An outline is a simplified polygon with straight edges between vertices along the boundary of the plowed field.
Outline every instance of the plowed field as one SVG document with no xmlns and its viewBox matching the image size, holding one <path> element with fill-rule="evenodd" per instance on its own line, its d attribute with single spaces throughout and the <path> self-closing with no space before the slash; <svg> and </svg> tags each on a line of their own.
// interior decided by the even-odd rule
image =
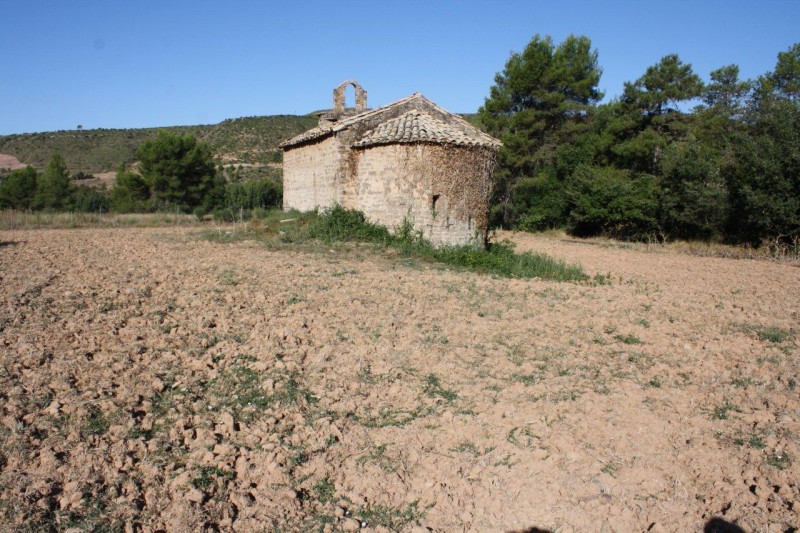
<svg viewBox="0 0 800 533">
<path fill-rule="evenodd" d="M 788 264 L 642 252 L 521 234 L 513 237 L 521 250 L 536 250 L 583 265 L 588 274 L 609 274 L 609 285 L 503 279 L 412 263 L 354 246 L 307 252 L 249 242 L 226 244 L 204 241 L 196 228 L 0 231 L 0 530 L 117 528 L 146 531 L 358 530 L 516 531 L 534 528 L 556 531 L 699 531 L 715 516 L 750 531 L 793 531 L 800 523 L 800 269 Z"/>
</svg>

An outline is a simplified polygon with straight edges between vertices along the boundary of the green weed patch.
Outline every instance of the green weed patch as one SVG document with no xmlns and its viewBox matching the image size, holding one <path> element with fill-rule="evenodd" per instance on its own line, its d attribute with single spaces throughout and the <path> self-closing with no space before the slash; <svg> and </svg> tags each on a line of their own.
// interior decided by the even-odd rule
<svg viewBox="0 0 800 533">
<path fill-rule="evenodd" d="M 528 252 L 517 253 L 511 242 L 491 243 L 487 248 L 472 246 L 450 246 L 436 247 L 413 230 L 412 225 L 407 221 L 393 233 L 385 227 L 367 221 L 363 213 L 336 206 L 320 213 L 270 212 L 248 224 L 243 231 L 211 231 L 204 234 L 205 239 L 221 242 L 227 242 L 248 239 L 258 239 L 285 244 L 289 243 L 304 244 L 319 242 L 330 246 L 342 243 L 368 244 L 382 250 L 391 250 L 406 259 L 414 259 L 447 266 L 456 269 L 513 278 L 539 278 L 558 281 L 583 282 L 592 280 L 583 270 L 581 266 L 568 264 L 543 254 Z M 606 283 L 605 278 L 600 277 L 593 280 L 600 284 Z"/>
</svg>

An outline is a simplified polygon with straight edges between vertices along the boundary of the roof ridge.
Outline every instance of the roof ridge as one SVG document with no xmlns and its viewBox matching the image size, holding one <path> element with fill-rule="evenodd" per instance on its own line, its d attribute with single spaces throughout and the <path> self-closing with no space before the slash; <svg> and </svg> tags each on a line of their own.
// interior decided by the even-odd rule
<svg viewBox="0 0 800 533">
<path fill-rule="evenodd" d="M 317 126 L 281 143 L 280 148 L 292 146 L 342 131 L 363 120 L 385 112 L 390 109 L 420 99 L 434 111 L 445 118 L 441 119 L 424 110 L 413 108 L 392 119 L 384 120 L 365 133 L 353 146 L 364 146 L 389 142 L 438 142 L 465 145 L 500 146 L 500 141 L 482 131 L 457 114 L 448 111 L 434 103 L 419 92 L 415 92 L 410 95 L 380 107 L 349 116 L 333 124 L 326 126 Z M 424 122 L 427 127 L 420 128 L 420 122 Z M 394 129 L 390 135 L 387 129 L 390 127 Z M 458 125 L 447 123 L 448 119 Z"/>
<path fill-rule="evenodd" d="M 348 117 L 341 121 L 331 126 L 331 131 L 340 131 L 359 121 L 384 111 L 388 109 L 411 101 L 420 97 L 425 98 L 420 92 L 416 92 L 411 95 L 400 99 L 380 107 L 365 111 L 361 113 Z"/>
</svg>

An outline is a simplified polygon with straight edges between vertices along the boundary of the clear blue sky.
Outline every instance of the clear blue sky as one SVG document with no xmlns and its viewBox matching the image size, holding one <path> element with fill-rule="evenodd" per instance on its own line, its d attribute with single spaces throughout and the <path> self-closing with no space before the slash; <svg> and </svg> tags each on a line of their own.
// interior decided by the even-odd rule
<svg viewBox="0 0 800 533">
<path fill-rule="evenodd" d="M 676 53 L 706 80 L 711 70 L 730 63 L 738 63 L 744 78 L 755 77 L 774 68 L 777 53 L 800 41 L 800 0 L 784 1 L 729 0 L 689 1 L 434 1 L 232 1 L 0 0 L 0 134 L 97 127 L 114 128 L 216 123 L 230 117 L 275 114 L 301 114 L 331 106 L 331 89 L 344 79 L 356 79 L 368 90 L 370 107 L 380 106 L 418 91 L 453 112 L 474 112 L 483 102 L 494 79 L 512 51 L 521 51 L 535 33 L 551 35 L 558 43 L 571 33 L 590 36 L 604 70 L 600 85 L 609 98 L 621 93 L 624 81 L 632 81 L 666 54 Z"/>
</svg>

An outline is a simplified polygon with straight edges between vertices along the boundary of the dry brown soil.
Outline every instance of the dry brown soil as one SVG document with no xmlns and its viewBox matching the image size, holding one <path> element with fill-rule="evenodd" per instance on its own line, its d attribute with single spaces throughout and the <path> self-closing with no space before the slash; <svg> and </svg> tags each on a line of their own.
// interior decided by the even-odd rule
<svg viewBox="0 0 800 533">
<path fill-rule="evenodd" d="M 632 251 L 526 235 L 513 235 L 519 246 L 580 263 L 591 273 L 610 274 L 611 284 L 597 285 L 502 279 L 417 264 L 352 247 L 311 252 L 270 248 L 255 242 L 223 244 L 202 240 L 194 228 L 0 231 L 0 363 L 0 530 L 92 528 L 121 525 L 130 530 L 198 531 L 205 527 L 239 531 L 338 529 L 469 531 L 515 531 L 535 527 L 555 531 L 699 531 L 715 516 L 751 531 L 791 531 L 800 526 L 800 398 L 799 375 L 800 269 L 786 264 Z"/>
<path fill-rule="evenodd" d="M 15 156 L 0 153 L 0 169 L 16 170 L 27 167 L 26 165 L 18 160 Z"/>
</svg>

